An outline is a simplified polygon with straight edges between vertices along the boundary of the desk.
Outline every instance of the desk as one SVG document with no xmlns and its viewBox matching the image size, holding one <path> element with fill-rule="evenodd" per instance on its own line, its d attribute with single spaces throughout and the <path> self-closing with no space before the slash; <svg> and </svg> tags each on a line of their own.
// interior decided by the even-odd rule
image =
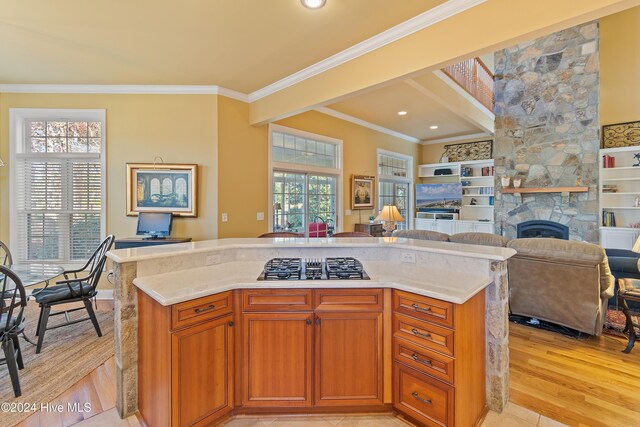
<svg viewBox="0 0 640 427">
<path fill-rule="evenodd" d="M 115 240 L 115 245 L 114 249 L 126 249 L 130 248 L 152 246 L 172 244 L 179 243 L 183 243 L 190 242 L 193 238 L 183 238 L 175 237 L 177 238 L 154 239 L 143 239 L 143 237 L 132 237 L 128 238 L 119 239 Z"/>
</svg>

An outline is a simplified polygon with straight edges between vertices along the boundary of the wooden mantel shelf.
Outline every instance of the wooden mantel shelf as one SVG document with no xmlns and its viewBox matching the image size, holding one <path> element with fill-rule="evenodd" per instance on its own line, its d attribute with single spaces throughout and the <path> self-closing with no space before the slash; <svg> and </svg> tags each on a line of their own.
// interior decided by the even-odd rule
<svg viewBox="0 0 640 427">
<path fill-rule="evenodd" d="M 531 193 L 560 193 L 583 192 L 588 192 L 588 187 L 584 186 L 577 186 L 575 187 L 549 187 L 533 188 L 535 187 L 527 188 L 504 188 L 500 190 L 500 192 L 509 194 L 510 193 L 514 194 L 516 193 L 520 194 Z"/>
</svg>

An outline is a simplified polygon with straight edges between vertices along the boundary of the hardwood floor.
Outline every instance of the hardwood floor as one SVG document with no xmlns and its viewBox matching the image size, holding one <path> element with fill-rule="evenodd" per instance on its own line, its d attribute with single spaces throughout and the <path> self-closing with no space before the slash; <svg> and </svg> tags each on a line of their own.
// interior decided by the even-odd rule
<svg viewBox="0 0 640 427">
<path fill-rule="evenodd" d="M 572 339 L 553 332 L 543 331 L 521 325 L 510 324 L 510 401 L 536 411 L 543 415 L 572 426 L 640 426 L 640 347 L 636 346 L 630 355 L 621 352 L 627 340 L 606 335 L 584 339 Z"/>
<path fill-rule="evenodd" d="M 606 335 L 584 339 L 567 338 L 561 335 L 520 325 L 510 324 L 510 336 L 511 402 L 572 426 L 640 426 L 640 346 L 628 355 L 621 353 L 626 340 Z M 68 426 L 114 407 L 115 401 L 115 362 L 112 358 L 98 368 L 56 399 L 52 403 L 91 402 L 92 411 L 79 416 L 72 414 L 35 413 L 17 426 L 24 427 L 49 427 Z M 507 425 L 498 420 L 494 425 Z"/>
<path fill-rule="evenodd" d="M 17 425 L 17 427 L 47 427 L 70 426 L 115 407 L 115 399 L 116 380 L 115 371 L 115 359 L 113 356 L 65 392 L 52 401 L 53 405 L 62 404 L 66 408 L 68 403 L 90 404 L 91 411 L 78 413 L 65 411 L 61 413 L 49 412 L 36 412 Z"/>
</svg>

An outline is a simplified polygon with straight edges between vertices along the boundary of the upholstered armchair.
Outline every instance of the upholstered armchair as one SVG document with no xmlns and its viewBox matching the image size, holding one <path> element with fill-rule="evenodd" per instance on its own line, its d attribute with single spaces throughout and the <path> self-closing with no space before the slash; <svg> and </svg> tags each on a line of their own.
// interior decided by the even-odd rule
<svg viewBox="0 0 640 427">
<path fill-rule="evenodd" d="M 608 299 L 614 294 L 614 279 L 610 272 L 607 257 L 603 248 L 594 244 L 549 238 L 512 239 L 506 246 L 516 250 L 517 254 L 508 261 L 510 294 L 509 303 L 511 313 L 534 318 L 565 326 L 592 335 L 600 335 L 606 318 L 606 308 Z"/>
</svg>

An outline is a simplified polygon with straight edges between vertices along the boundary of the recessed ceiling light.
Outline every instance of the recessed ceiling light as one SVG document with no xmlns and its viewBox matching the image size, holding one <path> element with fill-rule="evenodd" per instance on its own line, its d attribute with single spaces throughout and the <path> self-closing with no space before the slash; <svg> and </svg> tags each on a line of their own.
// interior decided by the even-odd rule
<svg viewBox="0 0 640 427">
<path fill-rule="evenodd" d="M 430 129 L 434 130 L 439 128 L 438 127 L 437 125 L 433 125 L 429 127 L 431 128 Z"/>
<path fill-rule="evenodd" d="M 325 5 L 326 1 L 327 0 L 301 0 L 302 5 L 310 9 L 317 9 L 321 8 Z"/>
<path fill-rule="evenodd" d="M 401 116 L 407 115 L 407 111 L 399 111 L 397 114 Z"/>
</svg>

